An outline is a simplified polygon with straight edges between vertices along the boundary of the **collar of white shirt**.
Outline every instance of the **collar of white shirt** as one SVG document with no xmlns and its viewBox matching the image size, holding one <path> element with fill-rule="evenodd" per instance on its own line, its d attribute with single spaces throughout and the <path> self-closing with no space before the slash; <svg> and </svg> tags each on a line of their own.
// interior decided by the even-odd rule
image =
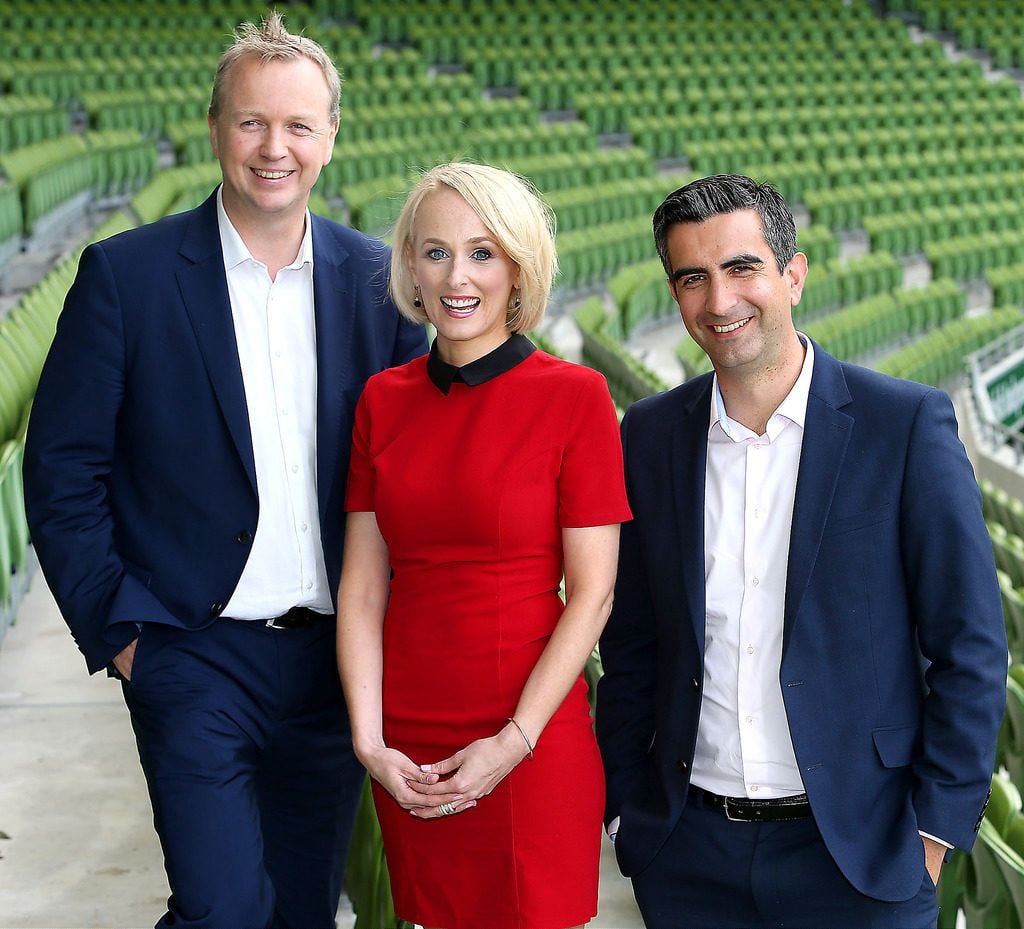
<svg viewBox="0 0 1024 929">
<path fill-rule="evenodd" d="M 233 225 L 223 205 L 223 184 L 217 190 L 218 225 L 226 271 L 230 270 L 247 261 L 251 261 L 264 268 L 265 264 L 254 257 Z M 290 269 L 298 269 L 307 263 L 312 267 L 313 256 L 310 214 L 308 208 L 305 214 L 304 235 L 295 259 L 286 267 Z"/>
<path fill-rule="evenodd" d="M 813 368 L 813 343 L 804 334 L 797 333 L 805 349 L 805 357 L 797 381 L 769 419 L 765 432 L 770 442 L 774 441 L 784 427 L 786 419 L 803 430 Z M 713 400 L 711 407 L 708 438 L 710 442 L 732 441 L 737 442 L 757 437 L 753 431 L 728 416 L 716 374 L 713 381 Z"/>
</svg>

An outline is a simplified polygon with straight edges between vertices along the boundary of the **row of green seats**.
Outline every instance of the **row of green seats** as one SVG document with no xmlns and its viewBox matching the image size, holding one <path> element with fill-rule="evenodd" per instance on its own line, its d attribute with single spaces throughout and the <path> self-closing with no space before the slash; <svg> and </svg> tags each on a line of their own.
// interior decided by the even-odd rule
<svg viewBox="0 0 1024 929">
<path fill-rule="evenodd" d="M 1024 218 L 1017 203 L 994 201 L 956 206 L 936 206 L 893 214 L 865 217 L 863 226 L 870 236 L 872 247 L 884 249 L 899 256 L 922 250 L 927 243 L 962 236 L 969 236 L 991 231 L 1024 230 Z M 1011 196 L 1007 190 L 1004 195 Z"/>
<path fill-rule="evenodd" d="M 871 351 L 883 346 L 895 344 L 909 336 L 920 335 L 963 316 L 966 310 L 966 295 L 951 279 L 942 279 L 919 288 L 882 293 L 844 307 L 840 310 L 810 322 L 804 328 L 806 333 L 833 355 L 846 360 L 856 360 Z"/>
<path fill-rule="evenodd" d="M 843 261 L 832 259 L 817 267 L 811 266 L 804 288 L 801 302 L 793 308 L 794 316 L 798 321 L 806 320 L 825 311 L 859 301 L 883 292 L 891 291 L 902 284 L 902 267 L 893 256 L 885 252 L 875 251 Z"/>
<path fill-rule="evenodd" d="M 0 247 L 5 243 L 21 236 L 23 226 L 20 195 L 17 187 L 10 184 L 0 184 Z"/>
<path fill-rule="evenodd" d="M 934 208 L 947 208 L 952 211 L 967 209 L 976 204 L 1000 203 L 1017 198 L 1024 188 L 1024 148 L 1014 150 L 1019 166 L 1011 170 L 1000 170 L 983 160 L 973 167 L 980 171 L 991 165 L 992 171 L 958 178 L 955 184 L 950 183 L 949 176 L 930 158 L 921 159 L 936 166 L 935 176 L 925 178 L 880 180 L 863 180 L 827 187 L 820 175 L 810 182 L 812 186 L 805 191 L 804 201 L 818 222 L 837 228 L 865 225 L 868 217 L 882 217 Z M 953 157 L 962 158 L 958 153 L 942 153 Z"/>
<path fill-rule="evenodd" d="M 102 30 L 89 30 L 70 32 L 58 30 L 43 34 L 19 36 L 19 41 L 11 46 L 11 54 L 5 57 L 16 86 L 19 78 L 48 74 L 59 68 L 70 67 L 87 74 L 86 69 L 75 67 L 80 62 L 127 57 L 147 58 L 153 56 L 192 56 L 217 57 L 224 47 L 226 38 L 239 20 L 235 20 L 220 28 L 197 32 L 178 23 L 176 28 L 159 32 L 118 34 Z"/>
<path fill-rule="evenodd" d="M 924 251 L 935 276 L 950 277 L 965 279 L 980 277 L 989 269 L 1016 264 L 1024 262 L 1024 240 L 1019 231 L 1013 229 L 1004 231 L 995 231 L 956 237 L 941 241 L 934 241 L 926 244 Z"/>
<path fill-rule="evenodd" d="M 113 131 L 70 135 L 25 147 L 0 156 L 0 169 L 20 190 L 24 231 L 30 234 L 41 219 L 78 194 L 88 190 L 99 195 L 120 193 L 136 188 L 150 177 L 156 165 L 156 152 L 152 142 L 144 141 L 137 133 Z"/>
<path fill-rule="evenodd" d="M 0 153 L 45 140 L 68 132 L 70 127 L 69 112 L 65 109 L 57 106 L 48 98 L 38 94 L 26 95 L 9 94 L 0 97 Z"/>
<path fill-rule="evenodd" d="M 555 213 L 559 232 L 583 230 L 607 223 L 641 216 L 649 219 L 657 207 L 667 195 L 693 178 L 692 173 L 674 176 L 658 176 L 640 179 L 634 178 L 610 181 L 552 192 L 546 195 L 547 203 Z"/>
<path fill-rule="evenodd" d="M 584 363 L 602 372 L 606 377 L 612 397 L 619 408 L 624 409 L 639 399 L 664 390 L 670 387 L 631 354 L 620 341 L 606 331 L 607 316 L 600 297 L 591 297 L 584 301 L 574 314 L 583 338 L 582 356 Z"/>
<path fill-rule="evenodd" d="M 414 76 L 379 76 L 367 78 L 355 77 L 346 79 L 343 86 L 342 105 L 342 119 L 363 112 L 374 112 L 380 108 L 413 104 L 429 104 L 444 102 L 455 105 L 463 105 L 467 102 L 480 97 L 482 91 L 468 73 L 440 73 L 428 77 L 425 64 L 422 72 Z M 536 119 L 536 110 L 531 101 L 515 97 L 512 105 L 530 113 Z M 494 100 L 500 106 L 509 106 L 500 101 Z"/>
<path fill-rule="evenodd" d="M 650 258 L 655 252 L 649 217 L 637 217 L 630 219 L 560 234 L 556 241 L 560 266 L 559 284 L 570 289 L 593 285 L 605 280 L 621 268 Z"/>
<path fill-rule="evenodd" d="M 687 379 L 712 371 L 712 365 L 710 359 L 701 347 L 688 336 L 676 346 L 676 355 L 684 370 Z"/>
<path fill-rule="evenodd" d="M 576 136 L 585 136 L 591 131 L 583 124 L 564 123 L 539 126 L 537 110 L 527 98 L 501 98 L 497 99 L 465 99 L 454 102 L 446 100 L 401 103 L 373 108 L 365 107 L 343 112 L 340 132 L 347 140 L 357 141 L 431 134 L 441 138 L 455 138 L 469 131 L 504 128 L 517 132 L 538 134 L 539 130 L 575 125 Z M 468 144 L 473 145 L 473 139 L 467 139 Z"/>
<path fill-rule="evenodd" d="M 884 59 L 866 62 L 856 78 L 849 75 L 849 63 L 834 59 L 821 61 L 819 48 L 811 56 L 785 68 L 770 56 L 749 62 L 744 68 L 753 84 L 734 80 L 735 62 L 724 64 L 719 55 L 696 61 L 674 58 L 650 61 L 644 68 L 585 59 L 546 58 L 542 67 L 528 62 L 518 65 L 513 73 L 515 84 L 551 109 L 562 109 L 577 105 L 581 96 L 591 96 L 596 86 L 630 94 L 680 92 L 687 98 L 689 114 L 709 115 L 737 104 L 744 109 L 759 109 L 785 100 L 795 106 L 834 106 L 854 104 L 892 105 L 900 101 L 900 93 L 912 84 L 923 106 L 943 100 L 956 109 L 965 109 L 963 97 L 967 95 L 978 110 L 999 112 L 1020 104 L 1000 88 L 1003 84 L 990 85 L 944 59 L 901 59 L 896 64 Z M 736 54 L 734 49 L 727 50 L 725 58 Z"/>
<path fill-rule="evenodd" d="M 173 207 L 183 192 L 199 187 L 205 187 L 208 193 L 214 189 L 221 179 L 220 163 L 212 160 L 204 163 L 167 169 L 159 173 L 132 198 L 131 207 L 142 223 L 151 223 L 173 211 Z"/>
<path fill-rule="evenodd" d="M 28 543 L 28 529 L 24 508 L 24 494 L 21 474 L 24 448 L 23 435 L 0 445 L 0 639 L 8 625 L 13 625 L 17 603 L 15 593 L 23 592 L 27 587 Z"/>
<path fill-rule="evenodd" d="M 1010 575 L 1001 569 L 997 569 L 997 578 L 999 585 L 1010 659 L 1014 663 L 1024 662 L 1024 589 L 1015 586 Z M 1024 703 L 1014 706 L 1012 737 L 1007 735 L 1011 717 L 1008 692 L 1007 716 L 1004 720 L 997 749 L 996 770 L 1002 764 L 1006 765 L 1016 783 L 1024 784 L 1024 780 L 1019 779 L 1024 773 L 1024 730 L 1019 727 L 1020 720 L 1016 711 L 1024 709 Z M 999 546 L 994 543 L 997 560 L 999 556 Z M 1008 742 L 1014 746 L 1012 751 L 1007 752 Z M 1014 693 L 1014 697 L 1019 697 L 1020 693 Z"/>
<path fill-rule="evenodd" d="M 1024 587 L 1024 537 L 1014 532 L 1002 522 L 994 521 L 987 521 L 987 525 L 993 546 L 993 552 L 997 570 L 1006 575 L 1012 586 L 1016 589 Z"/>
<path fill-rule="evenodd" d="M 1005 176 L 1008 183 L 1017 183 L 1009 177 L 1013 174 L 1021 175 L 1020 167 L 1024 164 L 1024 147 L 995 145 L 974 152 L 969 159 L 957 147 L 914 153 L 891 153 L 886 155 L 854 158 L 827 158 L 821 163 L 825 176 L 819 187 L 854 187 L 872 183 L 897 183 L 910 185 L 909 196 L 915 206 L 942 205 L 976 202 L 980 199 L 1001 199 L 997 186 Z M 957 177 L 957 184 L 949 184 L 949 176 Z"/>
<path fill-rule="evenodd" d="M 1020 325 L 1024 320 L 1019 308 L 995 308 L 989 314 L 956 320 L 930 333 L 917 342 L 886 357 L 875 366 L 878 370 L 891 375 L 937 386 L 963 370 L 965 356 L 981 347 L 1010 329 Z"/>
<path fill-rule="evenodd" d="M 982 498 L 983 515 L 991 530 L 992 524 L 999 524 L 1009 533 L 1024 538 L 1024 501 L 1011 495 L 987 479 L 983 479 L 978 482 Z"/>
<path fill-rule="evenodd" d="M 210 102 L 210 84 L 208 83 L 172 87 L 156 86 L 143 89 L 83 92 L 80 96 L 92 126 L 99 129 L 118 129 L 131 128 L 150 136 L 161 136 L 166 126 L 185 120 L 192 120 L 205 116 Z"/>
<path fill-rule="evenodd" d="M 985 278 L 992 290 L 993 303 L 997 305 L 1024 305 L 1024 263 L 989 269 L 985 274 Z"/>
<path fill-rule="evenodd" d="M 432 163 L 465 159 L 490 163 L 512 162 L 548 153 L 553 157 L 578 151 L 581 157 L 596 151 L 596 141 L 587 128 L 581 123 L 557 123 L 523 127 L 499 127 L 473 134 L 467 151 L 430 152 Z M 416 161 L 401 172 L 342 187 L 338 182 L 338 177 L 343 168 L 327 166 L 322 174 L 321 193 L 330 197 L 339 187 L 347 203 L 355 225 L 367 232 L 379 232 L 390 225 L 397 216 L 401 201 L 416 175 L 415 168 L 432 166 Z"/>
<path fill-rule="evenodd" d="M 575 94 L 575 104 L 582 117 L 600 132 L 628 130 L 635 135 L 657 131 L 658 125 L 670 118 L 679 122 L 688 143 L 731 140 L 754 140 L 776 132 L 778 126 L 785 125 L 790 132 L 802 134 L 884 131 L 928 128 L 931 134 L 940 126 L 949 130 L 966 125 L 974 126 L 976 132 L 1024 116 L 1024 105 L 1019 101 L 1011 108 L 1000 108 L 992 114 L 977 106 L 966 116 L 958 119 L 944 100 L 899 104 L 893 102 L 806 106 L 787 103 L 757 108 L 741 103 L 710 113 L 692 113 L 687 95 L 675 88 L 634 92 L 588 92 Z M 909 92 L 902 88 L 895 92 Z"/>
<path fill-rule="evenodd" d="M 828 158 L 861 160 L 896 155 L 907 157 L 928 157 L 928 153 L 956 151 L 960 154 L 958 160 L 943 162 L 949 164 L 949 177 L 958 178 L 979 173 L 976 157 L 986 166 L 986 172 L 1015 170 L 1022 167 L 1021 154 L 1024 149 L 1024 122 L 1000 122 L 986 129 L 984 135 L 999 139 L 999 145 L 979 145 L 978 130 L 973 127 L 944 126 L 846 132 L 787 135 L 779 132 L 758 140 L 758 158 L 761 162 L 786 161 L 812 161 L 824 164 Z M 685 153 L 693 166 L 704 173 L 727 173 L 752 160 L 751 143 L 742 139 L 688 143 L 673 154 Z M 656 156 L 674 153 L 651 151 Z M 677 124 L 674 128 L 678 138 L 679 128 Z M 822 198 L 829 191 L 820 191 Z M 673 128 L 669 119 L 667 128 Z"/>
</svg>

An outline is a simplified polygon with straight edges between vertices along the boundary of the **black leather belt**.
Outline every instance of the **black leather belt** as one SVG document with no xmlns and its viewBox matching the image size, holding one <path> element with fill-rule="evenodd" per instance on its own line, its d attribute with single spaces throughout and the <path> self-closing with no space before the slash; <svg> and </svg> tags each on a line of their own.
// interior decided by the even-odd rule
<svg viewBox="0 0 1024 929">
<path fill-rule="evenodd" d="M 269 629 L 286 630 L 308 627 L 325 621 L 334 619 L 334 613 L 321 613 L 305 607 L 293 607 L 286 613 L 274 618 L 266 620 L 265 624 Z"/>
<path fill-rule="evenodd" d="M 689 799 L 725 815 L 730 821 L 747 822 L 774 822 L 804 819 L 812 816 L 806 793 L 774 799 L 757 799 L 726 797 L 712 793 L 692 783 L 689 788 Z"/>
</svg>

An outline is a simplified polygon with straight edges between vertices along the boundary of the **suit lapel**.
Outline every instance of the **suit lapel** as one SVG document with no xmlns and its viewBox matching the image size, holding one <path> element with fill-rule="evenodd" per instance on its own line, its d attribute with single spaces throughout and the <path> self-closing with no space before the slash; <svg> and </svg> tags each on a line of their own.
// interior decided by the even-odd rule
<svg viewBox="0 0 1024 929">
<path fill-rule="evenodd" d="M 354 297 L 349 291 L 342 268 L 348 254 L 336 239 L 328 223 L 316 216 L 312 216 L 314 264 L 313 276 L 317 363 L 317 479 L 321 525 L 325 520 L 328 492 L 338 465 L 338 455 L 342 441 L 348 438 L 341 433 L 349 425 L 344 415 L 344 386 L 349 382 L 354 316 L 351 307 Z"/>
<path fill-rule="evenodd" d="M 854 419 L 839 409 L 852 400 L 839 362 L 816 345 L 814 349 L 814 367 L 808 401 L 792 521 L 784 611 L 783 653 L 788 645 L 819 549 L 825 525 L 836 491 L 840 472 L 851 436 Z"/>
<path fill-rule="evenodd" d="M 218 228 L 216 198 L 216 193 L 194 211 L 179 252 L 191 263 L 179 269 L 176 275 L 184 304 L 197 340 L 213 390 L 254 491 L 256 487 L 255 465 L 247 409 Z"/>
<path fill-rule="evenodd" d="M 685 406 L 684 410 L 673 431 L 671 463 L 675 507 L 676 531 L 672 536 L 680 546 L 679 561 L 681 565 L 686 607 L 689 613 L 700 654 L 704 651 L 706 602 L 705 587 L 704 526 L 705 483 L 707 456 L 707 444 L 712 378 L 708 375 L 706 383 Z"/>
</svg>

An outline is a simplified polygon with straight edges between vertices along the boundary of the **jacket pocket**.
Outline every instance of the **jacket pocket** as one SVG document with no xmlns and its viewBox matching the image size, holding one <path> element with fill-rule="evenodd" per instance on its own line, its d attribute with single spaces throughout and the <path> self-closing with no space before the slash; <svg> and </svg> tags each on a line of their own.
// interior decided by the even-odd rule
<svg viewBox="0 0 1024 929">
<path fill-rule="evenodd" d="M 889 768 L 908 766 L 913 762 L 916 750 L 918 738 L 918 725 L 913 725 L 880 727 L 873 730 L 872 735 L 876 750 L 884 767 Z"/>
</svg>

